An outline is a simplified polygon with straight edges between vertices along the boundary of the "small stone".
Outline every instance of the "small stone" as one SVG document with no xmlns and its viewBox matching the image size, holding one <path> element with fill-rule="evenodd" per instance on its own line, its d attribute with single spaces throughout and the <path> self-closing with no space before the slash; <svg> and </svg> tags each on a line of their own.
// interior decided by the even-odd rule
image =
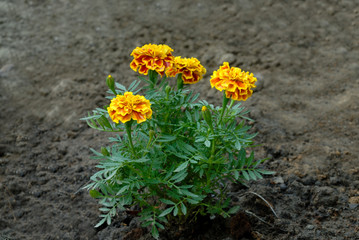
<svg viewBox="0 0 359 240">
<path fill-rule="evenodd" d="M 36 190 L 32 192 L 32 195 L 38 198 L 41 197 L 41 196 L 43 192 L 40 190 Z"/>
<path fill-rule="evenodd" d="M 287 185 L 284 183 L 280 184 L 279 188 L 280 186 L 281 191 L 285 191 L 287 189 Z"/>
<path fill-rule="evenodd" d="M 338 196 L 338 192 L 336 189 L 329 187 L 315 187 L 313 196 L 312 203 L 316 206 L 321 206 L 319 205 L 328 206 L 335 206 L 337 203 L 339 198 Z"/>
<path fill-rule="evenodd" d="M 353 196 L 355 197 L 350 197 L 349 199 L 349 203 L 354 204 L 359 204 L 359 196 Z"/>
<path fill-rule="evenodd" d="M 229 64 L 233 64 L 235 62 L 236 58 L 234 54 L 230 53 L 227 53 L 225 54 L 220 58 L 219 63 L 222 64 L 224 62 L 228 62 Z"/>
<path fill-rule="evenodd" d="M 274 183 L 277 184 L 283 184 L 284 182 L 283 178 L 281 177 L 274 177 L 273 180 Z"/>
<path fill-rule="evenodd" d="M 349 206 L 350 209 L 353 210 L 356 208 L 357 208 L 357 207 L 359 204 L 354 203 L 350 203 Z"/>
<path fill-rule="evenodd" d="M 312 230 L 316 227 L 313 225 L 308 225 L 307 224 L 306 229 L 311 230 Z"/>
</svg>

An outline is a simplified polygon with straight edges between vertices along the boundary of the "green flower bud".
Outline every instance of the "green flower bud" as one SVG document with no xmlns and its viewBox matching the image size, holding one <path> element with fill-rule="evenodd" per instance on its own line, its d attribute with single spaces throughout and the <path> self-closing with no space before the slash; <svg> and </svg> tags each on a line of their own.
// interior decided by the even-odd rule
<svg viewBox="0 0 359 240">
<path fill-rule="evenodd" d="M 105 156 L 110 156 L 110 154 L 106 148 L 105 147 L 101 147 L 101 153 Z"/>
<path fill-rule="evenodd" d="M 213 131 L 212 116 L 210 111 L 208 110 L 206 106 L 203 106 L 202 109 L 202 115 L 204 119 L 210 128 L 213 133 Z"/>
<path fill-rule="evenodd" d="M 171 88 L 168 84 L 165 89 L 166 95 L 166 97 L 167 101 L 169 98 L 169 94 L 171 90 Z"/>
<path fill-rule="evenodd" d="M 115 90 L 115 82 L 112 76 L 111 75 L 107 75 L 109 76 L 106 78 L 106 83 L 110 90 L 116 95 L 117 95 L 116 91 Z"/>
</svg>

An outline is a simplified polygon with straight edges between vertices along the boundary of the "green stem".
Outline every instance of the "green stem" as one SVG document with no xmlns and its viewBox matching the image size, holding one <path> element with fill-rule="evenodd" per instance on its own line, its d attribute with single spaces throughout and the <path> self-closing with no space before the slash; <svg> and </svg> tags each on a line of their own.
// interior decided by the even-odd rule
<svg viewBox="0 0 359 240">
<path fill-rule="evenodd" d="M 127 133 L 130 147 L 135 158 L 137 158 L 135 150 L 133 145 L 131 132 L 131 128 L 133 121 L 134 120 L 131 120 L 127 122 L 123 125 L 125 125 L 126 133 Z"/>
<path fill-rule="evenodd" d="M 179 90 L 183 89 L 183 85 L 182 74 L 183 73 L 178 74 L 177 79 L 177 90 Z"/>
<path fill-rule="evenodd" d="M 220 125 L 222 121 L 226 108 L 227 104 L 228 104 L 229 98 L 227 98 L 225 92 L 223 92 L 223 97 L 222 108 L 220 117 L 219 121 L 217 125 Z"/>
</svg>

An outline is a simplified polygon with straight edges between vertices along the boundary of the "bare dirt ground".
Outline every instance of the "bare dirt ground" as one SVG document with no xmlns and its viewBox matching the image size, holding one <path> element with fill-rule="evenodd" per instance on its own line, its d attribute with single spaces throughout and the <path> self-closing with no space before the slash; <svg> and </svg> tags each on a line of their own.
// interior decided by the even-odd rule
<svg viewBox="0 0 359 240">
<path fill-rule="evenodd" d="M 164 239 L 359 239 L 359 9 L 359 1 L 266 1 L 203 1 L 119 1 L 111 0 L 43 1 L 7 0 L 0 3 L 0 239 L 150 239 L 149 232 L 139 227 L 137 219 L 121 213 L 111 226 L 95 229 L 99 214 L 97 202 L 85 191 L 79 190 L 96 170 L 96 160 L 90 159 L 89 146 L 97 149 L 106 144 L 110 135 L 94 131 L 79 119 L 87 114 L 88 110 L 108 104 L 105 98 L 105 78 L 109 73 L 126 86 L 138 76 L 129 67 L 132 49 L 147 43 L 163 43 L 173 47 L 175 56 L 197 57 L 207 69 L 204 79 L 193 87 L 202 93 L 201 97 L 214 104 L 220 105 L 221 94 L 210 88 L 209 77 L 224 61 L 255 74 L 258 79 L 258 86 L 254 94 L 245 104 L 251 111 L 250 115 L 255 121 L 253 128 L 259 132 L 255 142 L 262 145 L 257 148 L 257 157 L 272 157 L 263 167 L 277 171 L 276 175 L 251 184 L 249 188 L 237 187 L 238 195 L 233 198 L 241 204 L 243 212 L 229 223 L 218 219 L 201 227 L 208 231 L 195 231 L 187 236 L 177 236 L 174 228 L 160 234 Z M 264 202 L 250 191 L 259 194 L 271 203 L 278 217 L 274 215 Z M 233 235 L 233 227 L 244 230 L 243 234 Z"/>
</svg>

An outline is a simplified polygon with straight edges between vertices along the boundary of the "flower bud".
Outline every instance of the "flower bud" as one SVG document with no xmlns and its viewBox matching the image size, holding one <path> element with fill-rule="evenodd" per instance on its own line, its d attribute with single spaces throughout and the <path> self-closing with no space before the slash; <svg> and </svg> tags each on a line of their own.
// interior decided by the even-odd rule
<svg viewBox="0 0 359 240">
<path fill-rule="evenodd" d="M 115 83 L 113 77 L 111 75 L 108 75 L 107 79 L 106 77 L 106 83 L 109 88 L 115 95 L 117 94 L 115 90 Z"/>
<path fill-rule="evenodd" d="M 155 131 L 154 130 L 150 130 L 149 132 L 149 136 L 150 142 L 155 134 Z"/>
<path fill-rule="evenodd" d="M 110 156 L 110 154 L 106 148 L 105 147 L 101 147 L 101 153 L 105 156 Z"/>
<path fill-rule="evenodd" d="M 204 119 L 212 131 L 213 131 L 212 119 L 211 112 L 206 108 L 208 107 L 204 106 L 202 108 L 202 115 Z"/>
<path fill-rule="evenodd" d="M 171 88 L 168 84 L 165 89 L 166 95 L 166 97 L 167 101 L 169 98 L 169 94 L 171 90 Z"/>
</svg>

